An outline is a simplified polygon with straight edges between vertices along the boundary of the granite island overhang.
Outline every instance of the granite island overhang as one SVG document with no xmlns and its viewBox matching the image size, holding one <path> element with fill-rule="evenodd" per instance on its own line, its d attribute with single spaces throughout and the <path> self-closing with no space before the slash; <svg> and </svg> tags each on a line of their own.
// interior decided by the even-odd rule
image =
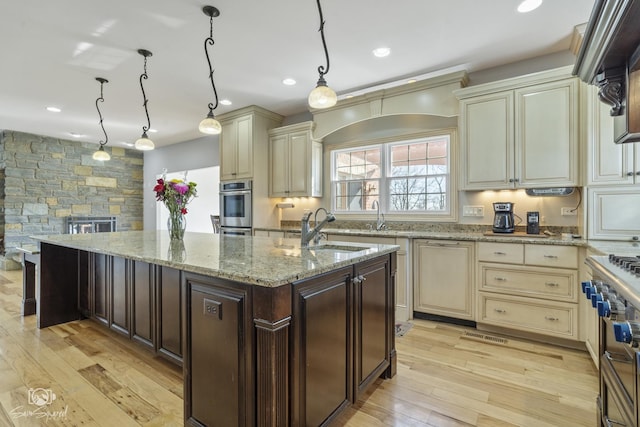
<svg viewBox="0 0 640 427">
<path fill-rule="evenodd" d="M 355 402 L 378 377 L 390 378 L 395 374 L 394 307 L 397 245 L 387 245 L 332 242 L 301 248 L 299 240 L 262 237 L 229 236 L 203 233 L 187 233 L 182 241 L 170 241 L 166 231 L 133 231 L 74 235 L 34 236 L 41 246 L 36 299 L 39 328 L 88 317 L 142 344 L 157 354 L 182 366 L 184 375 L 185 425 L 324 425 L 329 423 L 347 406 Z"/>
</svg>

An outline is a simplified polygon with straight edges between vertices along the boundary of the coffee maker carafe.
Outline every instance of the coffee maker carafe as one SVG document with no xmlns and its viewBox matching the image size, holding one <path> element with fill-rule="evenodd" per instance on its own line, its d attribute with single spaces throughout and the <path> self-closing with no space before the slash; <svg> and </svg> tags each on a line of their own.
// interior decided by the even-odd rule
<svg viewBox="0 0 640 427">
<path fill-rule="evenodd" d="M 514 222 L 514 218 L 513 209 L 514 203 L 508 202 L 498 202 L 494 203 L 493 202 L 494 212 L 493 233 L 513 233 L 515 229 Z"/>
</svg>

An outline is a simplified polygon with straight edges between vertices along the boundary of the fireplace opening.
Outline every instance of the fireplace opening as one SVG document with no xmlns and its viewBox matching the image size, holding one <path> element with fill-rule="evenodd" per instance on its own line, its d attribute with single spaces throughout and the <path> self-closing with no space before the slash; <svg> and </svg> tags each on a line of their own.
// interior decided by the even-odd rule
<svg viewBox="0 0 640 427">
<path fill-rule="evenodd" d="M 93 217 L 88 217 L 70 216 L 65 218 L 65 234 L 79 234 L 103 232 L 112 232 L 117 231 L 117 220 L 115 216 Z"/>
</svg>

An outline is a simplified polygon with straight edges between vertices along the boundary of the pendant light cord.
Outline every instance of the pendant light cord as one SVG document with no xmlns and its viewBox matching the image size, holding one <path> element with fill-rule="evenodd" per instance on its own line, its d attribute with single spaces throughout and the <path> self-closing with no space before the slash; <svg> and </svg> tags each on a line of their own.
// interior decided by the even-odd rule
<svg viewBox="0 0 640 427">
<path fill-rule="evenodd" d="M 318 71 L 321 79 L 322 77 L 329 72 L 329 67 L 330 67 L 328 51 L 324 33 L 324 26 L 325 22 L 323 16 L 320 0 L 317 0 L 317 4 L 320 20 L 320 26 L 319 30 L 321 34 L 321 38 L 325 54 L 326 62 L 326 68 L 322 65 L 318 66 Z"/>
<path fill-rule="evenodd" d="M 96 99 L 95 105 L 99 115 L 99 123 L 101 127 L 105 137 L 105 140 L 99 142 L 102 147 L 108 143 L 108 136 L 103 124 L 103 117 L 100 110 L 98 102 L 104 102 L 103 93 L 103 87 L 104 83 L 109 82 L 105 79 L 101 78 L 96 78 L 100 83 L 100 97 Z"/>
<path fill-rule="evenodd" d="M 148 100 L 144 89 L 143 82 L 143 78 L 144 80 L 148 79 L 147 70 L 147 54 L 140 52 L 144 57 L 144 72 L 140 76 L 139 81 L 143 96 L 143 106 L 145 110 L 146 118 L 147 116 L 148 125 L 142 127 L 144 134 L 150 129 L 150 119 L 147 106 Z"/>
<path fill-rule="evenodd" d="M 211 103 L 208 104 L 208 107 L 212 113 L 218 106 L 218 96 L 213 77 L 214 70 L 213 70 L 210 57 L 208 50 L 208 46 L 214 46 L 213 33 L 213 14 L 210 17 L 210 33 L 209 37 L 205 39 L 204 44 L 204 48 L 207 61 L 209 68 L 209 76 L 213 90 L 215 100 L 215 104 Z"/>
</svg>

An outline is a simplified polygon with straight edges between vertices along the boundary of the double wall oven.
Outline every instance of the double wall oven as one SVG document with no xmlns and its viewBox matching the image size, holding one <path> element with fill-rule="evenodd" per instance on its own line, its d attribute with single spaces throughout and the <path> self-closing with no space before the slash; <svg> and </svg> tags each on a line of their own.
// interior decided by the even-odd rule
<svg viewBox="0 0 640 427">
<path fill-rule="evenodd" d="M 592 307 L 597 310 L 600 319 L 599 323 L 600 393 L 598 399 L 598 427 L 617 427 L 621 426 L 638 427 L 640 406 L 640 257 L 608 255 L 588 257 L 587 264 L 592 268 L 594 280 L 582 283 L 582 289 L 586 297 L 591 300 Z"/>
<path fill-rule="evenodd" d="M 221 234 L 234 235 L 251 235 L 252 231 L 252 181 L 249 180 L 220 182 L 220 230 Z"/>
</svg>

